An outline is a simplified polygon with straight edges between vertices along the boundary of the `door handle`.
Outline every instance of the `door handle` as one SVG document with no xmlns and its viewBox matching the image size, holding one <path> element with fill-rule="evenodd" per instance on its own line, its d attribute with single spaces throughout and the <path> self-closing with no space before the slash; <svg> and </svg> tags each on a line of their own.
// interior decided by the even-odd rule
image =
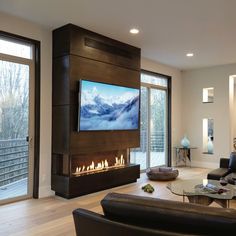
<svg viewBox="0 0 236 236">
<path fill-rule="evenodd" d="M 29 146 L 32 147 L 32 144 L 33 138 L 28 136 L 26 137 L 26 141 L 27 141 Z"/>
</svg>

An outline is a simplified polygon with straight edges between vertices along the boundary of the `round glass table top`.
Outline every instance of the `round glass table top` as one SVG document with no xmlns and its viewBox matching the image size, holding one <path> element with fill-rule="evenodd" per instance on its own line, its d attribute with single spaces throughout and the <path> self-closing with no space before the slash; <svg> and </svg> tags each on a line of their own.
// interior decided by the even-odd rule
<svg viewBox="0 0 236 236">
<path fill-rule="evenodd" d="M 211 198 L 218 199 L 223 199 L 228 200 L 233 199 L 236 195 L 236 186 L 234 185 L 228 184 L 224 186 L 220 185 L 220 181 L 215 180 L 203 179 L 189 179 L 185 180 L 177 180 L 167 184 L 167 188 L 173 193 L 177 195 L 184 196 L 207 196 Z"/>
</svg>

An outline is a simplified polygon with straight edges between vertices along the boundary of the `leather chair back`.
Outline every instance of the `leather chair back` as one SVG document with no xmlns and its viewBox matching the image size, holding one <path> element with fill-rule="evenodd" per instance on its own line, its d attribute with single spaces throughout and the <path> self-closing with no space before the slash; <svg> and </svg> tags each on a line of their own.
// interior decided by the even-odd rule
<svg viewBox="0 0 236 236">
<path fill-rule="evenodd" d="M 236 172 L 236 152 L 231 152 L 230 157 L 229 164 L 229 168 L 232 172 Z"/>
</svg>

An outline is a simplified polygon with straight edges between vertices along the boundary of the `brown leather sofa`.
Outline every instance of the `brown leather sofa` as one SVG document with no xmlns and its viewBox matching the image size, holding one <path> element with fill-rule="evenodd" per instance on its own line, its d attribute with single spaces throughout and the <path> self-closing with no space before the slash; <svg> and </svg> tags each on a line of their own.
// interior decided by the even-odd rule
<svg viewBox="0 0 236 236">
<path fill-rule="evenodd" d="M 104 215 L 99 214 L 83 209 L 77 209 L 73 211 L 74 222 L 77 236 L 151 236 L 162 235 L 166 236 L 195 235 L 230 235 L 236 230 L 236 210 L 232 209 L 218 208 L 199 205 L 188 203 L 179 202 L 148 197 L 143 197 L 124 194 L 110 193 L 101 201 Z"/>
<path fill-rule="evenodd" d="M 221 177 L 226 177 L 228 175 L 232 173 L 236 173 L 236 152 L 232 152 L 230 155 L 230 158 L 220 158 L 220 164 L 219 168 L 215 169 L 208 173 L 207 178 L 210 179 L 216 180 L 220 180 Z"/>
</svg>

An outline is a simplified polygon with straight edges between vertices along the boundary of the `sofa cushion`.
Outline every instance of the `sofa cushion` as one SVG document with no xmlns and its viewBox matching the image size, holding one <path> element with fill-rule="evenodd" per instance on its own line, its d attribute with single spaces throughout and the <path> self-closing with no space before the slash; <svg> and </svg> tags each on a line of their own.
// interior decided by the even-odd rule
<svg viewBox="0 0 236 236">
<path fill-rule="evenodd" d="M 230 157 L 229 164 L 229 168 L 232 172 L 236 172 L 236 152 L 231 152 Z"/>
<path fill-rule="evenodd" d="M 230 209 L 216 208 L 193 204 L 159 199 L 155 198 L 135 196 L 126 194 L 110 193 L 101 201 L 101 203 L 105 216 L 110 219 L 125 223 L 156 229 L 164 229 L 162 230 L 170 229 L 176 232 L 185 233 L 198 233 L 204 235 L 226 235 L 235 230 L 236 226 L 236 210 Z"/>
<path fill-rule="evenodd" d="M 207 178 L 207 179 L 220 180 L 220 178 L 226 176 L 229 172 L 228 168 L 219 168 L 215 169 L 208 173 Z"/>
</svg>

